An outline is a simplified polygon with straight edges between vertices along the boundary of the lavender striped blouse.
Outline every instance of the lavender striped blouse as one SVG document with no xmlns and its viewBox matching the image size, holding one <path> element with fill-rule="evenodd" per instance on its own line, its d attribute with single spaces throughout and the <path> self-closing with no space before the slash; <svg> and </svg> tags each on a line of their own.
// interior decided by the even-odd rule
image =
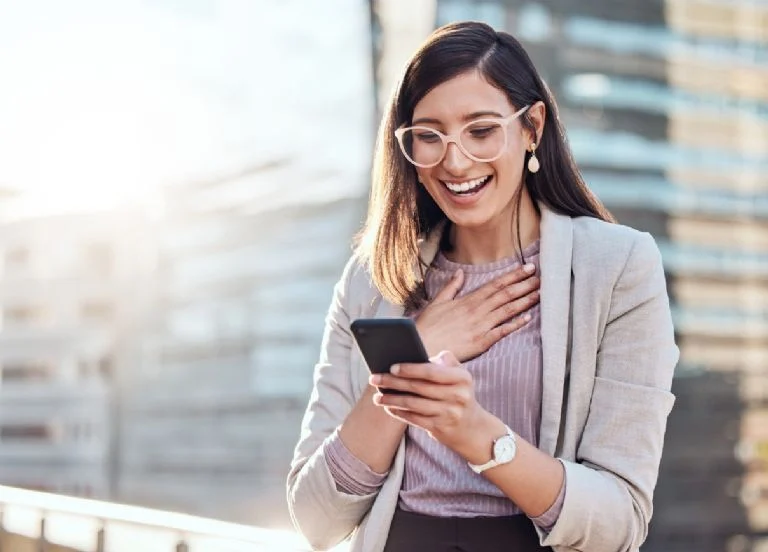
<svg viewBox="0 0 768 552">
<path fill-rule="evenodd" d="M 400 507 L 405 510 L 429 515 L 447 517 L 503 516 L 521 513 L 520 509 L 494 485 L 481 475 L 472 472 L 463 458 L 433 439 L 423 430 L 409 426 L 406 435 L 405 474 L 400 494 Z M 540 310 L 538 304 L 530 310 L 532 319 L 526 326 L 499 341 L 483 354 L 465 363 L 474 380 L 476 400 L 487 410 L 499 418 L 521 437 L 534 445 L 538 445 L 541 413 L 542 373 Z M 339 488 L 351 494 L 365 494 L 377 491 L 387 474 L 376 474 L 361 461 L 353 456 L 335 433 L 326 441 L 324 452 L 331 472 Z M 517 257 L 480 265 L 455 264 L 439 254 L 427 274 L 426 285 L 429 296 L 434 296 L 446 284 L 457 269 L 461 268 L 465 274 L 465 282 L 459 297 L 520 266 Z M 551 509 L 532 521 L 547 531 L 553 526 L 561 510 L 565 489 L 565 483 Z M 534 242 L 524 252 L 525 261 L 535 263 L 539 275 L 539 242 Z"/>
</svg>

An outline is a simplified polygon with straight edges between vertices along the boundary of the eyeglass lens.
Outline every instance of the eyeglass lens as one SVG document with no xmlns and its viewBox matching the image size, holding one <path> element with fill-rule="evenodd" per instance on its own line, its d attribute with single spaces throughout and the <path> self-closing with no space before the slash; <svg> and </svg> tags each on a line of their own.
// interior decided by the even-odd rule
<svg viewBox="0 0 768 552">
<path fill-rule="evenodd" d="M 460 144 L 464 152 L 480 161 L 496 159 L 501 153 L 505 145 L 504 130 L 500 122 L 488 121 L 479 121 L 464 128 L 458 138 Z M 440 162 L 446 151 L 446 139 L 435 131 L 426 127 L 414 127 L 403 133 L 402 140 L 403 153 L 413 162 L 420 165 L 434 165 Z"/>
</svg>

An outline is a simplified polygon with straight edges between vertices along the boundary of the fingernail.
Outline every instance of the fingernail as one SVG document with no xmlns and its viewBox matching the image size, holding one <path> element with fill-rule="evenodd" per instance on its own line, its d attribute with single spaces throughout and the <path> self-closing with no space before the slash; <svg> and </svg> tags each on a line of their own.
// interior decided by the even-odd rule
<svg viewBox="0 0 768 552">
<path fill-rule="evenodd" d="M 531 319 L 531 315 L 530 313 L 526 313 L 523 317 L 523 319 L 525 322 L 529 322 Z"/>
<path fill-rule="evenodd" d="M 534 272 L 536 268 L 534 264 L 533 263 L 529 263 L 525 265 L 524 264 L 523 269 L 525 272 L 530 274 Z"/>
<path fill-rule="evenodd" d="M 396 364 L 391 366 L 390 371 L 392 374 L 396 375 L 398 374 L 400 370 L 400 365 L 398 364 Z"/>
<path fill-rule="evenodd" d="M 453 277 L 454 279 L 458 279 L 460 277 L 462 273 L 462 269 L 457 269 L 454 274 Z"/>
<path fill-rule="evenodd" d="M 380 385 L 382 381 L 382 377 L 379 375 L 373 375 L 369 377 L 369 383 L 374 386 L 376 386 Z"/>
</svg>

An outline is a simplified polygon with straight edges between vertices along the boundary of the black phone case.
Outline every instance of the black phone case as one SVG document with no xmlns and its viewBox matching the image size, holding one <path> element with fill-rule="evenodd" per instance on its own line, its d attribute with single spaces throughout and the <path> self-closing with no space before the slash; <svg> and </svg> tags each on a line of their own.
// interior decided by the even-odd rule
<svg viewBox="0 0 768 552">
<path fill-rule="evenodd" d="M 414 323 L 410 318 L 382 318 L 380 319 L 356 319 L 351 324 L 351 329 L 356 341 L 369 368 L 372 373 L 389 373 L 390 368 L 393 364 L 404 363 L 418 363 L 429 362 L 428 355 L 424 347 Z M 382 389 L 382 392 L 396 392 L 390 390 Z"/>
</svg>

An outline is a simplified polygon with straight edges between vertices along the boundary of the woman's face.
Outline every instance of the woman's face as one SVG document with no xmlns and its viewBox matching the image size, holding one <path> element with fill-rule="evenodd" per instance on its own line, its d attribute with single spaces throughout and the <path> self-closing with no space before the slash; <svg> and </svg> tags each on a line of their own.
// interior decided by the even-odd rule
<svg viewBox="0 0 768 552">
<path fill-rule="evenodd" d="M 529 132 L 524 131 L 519 117 L 506 123 L 507 143 L 500 157 L 491 162 L 478 162 L 465 155 L 455 143 L 449 143 L 442 161 L 432 168 L 416 168 L 420 181 L 443 212 L 457 227 L 478 228 L 499 221 L 499 217 L 512 216 L 513 198 L 522 182 L 525 153 L 533 139 Z M 412 124 L 435 129 L 447 135 L 455 135 L 471 121 L 483 119 L 499 119 L 511 115 L 524 106 L 512 106 L 503 92 L 489 83 L 475 70 L 460 75 L 434 88 L 415 106 Z"/>
</svg>

